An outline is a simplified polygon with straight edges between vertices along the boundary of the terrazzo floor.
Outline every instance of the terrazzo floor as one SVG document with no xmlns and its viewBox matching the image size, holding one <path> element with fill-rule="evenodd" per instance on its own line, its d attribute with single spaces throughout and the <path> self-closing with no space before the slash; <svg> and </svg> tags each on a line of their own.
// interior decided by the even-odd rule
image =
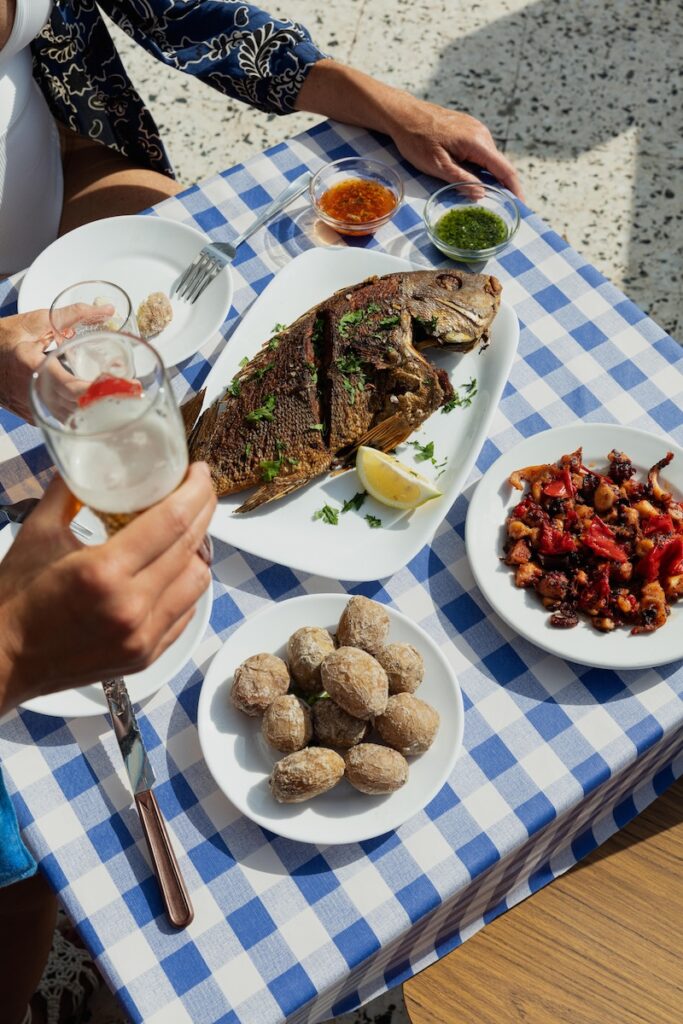
<svg viewBox="0 0 683 1024">
<path fill-rule="evenodd" d="M 487 123 L 496 139 L 521 171 L 529 204 L 674 336 L 683 341 L 683 93 L 680 55 L 683 51 L 683 2 L 679 0 L 532 0 L 490 0 L 481 3 L 456 0 L 337 0 L 333 7 L 318 0 L 287 0 L 267 8 L 305 23 L 325 52 L 432 101 L 466 110 Z M 114 34 L 130 74 L 157 119 L 181 181 L 188 184 L 232 164 L 315 123 L 317 118 L 300 113 L 282 119 L 239 106 L 195 81 L 160 65 L 115 29 Z M 337 1024 L 409 1024 L 400 993 L 395 990 L 358 1012 L 339 1019 Z M 90 1024 L 124 1024 L 125 1020 L 112 997 L 101 991 L 90 1006 Z"/>
</svg>

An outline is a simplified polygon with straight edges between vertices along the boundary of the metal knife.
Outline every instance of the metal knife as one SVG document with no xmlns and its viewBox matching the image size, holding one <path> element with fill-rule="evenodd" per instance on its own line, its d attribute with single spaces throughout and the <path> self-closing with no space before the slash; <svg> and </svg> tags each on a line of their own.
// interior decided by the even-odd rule
<svg viewBox="0 0 683 1024">
<path fill-rule="evenodd" d="M 145 750 L 125 682 L 121 677 L 102 682 L 111 717 L 114 731 L 130 781 L 154 871 L 158 881 L 169 921 L 176 927 L 183 928 L 190 924 L 194 916 L 194 911 L 169 838 L 165 823 L 152 789 L 155 780 L 155 776 Z"/>
</svg>

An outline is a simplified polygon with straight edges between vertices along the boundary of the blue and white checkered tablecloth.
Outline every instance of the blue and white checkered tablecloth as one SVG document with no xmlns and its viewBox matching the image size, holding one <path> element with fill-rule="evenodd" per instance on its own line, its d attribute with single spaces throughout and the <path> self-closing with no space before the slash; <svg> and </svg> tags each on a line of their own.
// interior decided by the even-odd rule
<svg viewBox="0 0 683 1024">
<path fill-rule="evenodd" d="M 14 715 L 0 727 L 0 757 L 27 840 L 133 1020 L 154 1024 L 260 1024 L 315 1021 L 341 1012 L 406 978 L 455 946 L 491 919 L 562 872 L 626 822 L 683 772 L 683 666 L 679 663 L 646 672 L 615 673 L 558 661 L 518 637 L 491 612 L 474 585 L 462 542 L 469 489 L 455 503 L 431 544 L 390 580 L 350 587 L 297 573 L 219 544 L 216 553 L 213 609 L 209 629 L 191 664 L 144 706 L 140 724 L 158 780 L 157 795 L 170 827 L 197 914 L 189 929 L 176 933 L 165 921 L 116 744 L 105 719 L 66 722 L 29 713 Z M 201 758 L 195 724 L 199 692 L 210 658 L 242 620 L 268 602 L 331 588 L 389 601 L 422 625 L 440 644 L 460 675 L 466 710 L 464 750 L 449 782 L 431 803 L 395 833 L 362 844 L 317 848 L 280 839 L 242 817 L 217 789 Z M 677 344 L 534 214 L 526 210 L 515 244 L 489 269 L 500 277 L 521 322 L 520 350 L 470 483 L 520 438 L 578 419 L 628 424 L 683 441 L 681 354 Z M 197 225 L 216 239 L 228 238 L 289 179 L 332 158 L 361 153 L 397 162 L 395 151 L 367 133 L 325 123 L 197 186 L 155 211 L 162 216 Z M 304 200 L 240 248 L 234 267 L 235 297 L 224 337 L 281 266 L 318 240 L 311 211 Z M 367 244 L 431 265 L 443 262 L 422 231 L 419 210 L 435 183 L 402 164 L 408 199 L 396 218 Z M 34 430 L 5 414 L 0 435 L 3 485 L 12 499 L 34 488 L 49 462 Z M 179 370 L 175 383 L 179 397 L 200 386 L 224 341 L 218 337 Z M 0 286 L 4 312 L 9 312 L 14 294 L 7 284 Z"/>
</svg>

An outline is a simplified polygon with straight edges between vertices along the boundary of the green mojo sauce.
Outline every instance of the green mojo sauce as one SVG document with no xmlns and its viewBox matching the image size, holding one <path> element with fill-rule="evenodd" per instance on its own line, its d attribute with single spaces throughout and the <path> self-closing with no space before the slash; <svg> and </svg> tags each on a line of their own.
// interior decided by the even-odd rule
<svg viewBox="0 0 683 1024">
<path fill-rule="evenodd" d="M 446 244 L 465 250 L 475 250 L 491 248 L 505 241 L 508 236 L 508 230 L 504 220 L 497 214 L 481 206 L 452 208 L 438 220 L 434 229 L 436 236 Z"/>
</svg>

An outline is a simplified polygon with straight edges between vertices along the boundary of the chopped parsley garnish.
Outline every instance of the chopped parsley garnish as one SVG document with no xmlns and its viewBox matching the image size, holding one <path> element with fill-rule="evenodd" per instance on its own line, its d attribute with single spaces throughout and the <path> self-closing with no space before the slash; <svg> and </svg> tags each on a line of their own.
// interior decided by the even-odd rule
<svg viewBox="0 0 683 1024">
<path fill-rule="evenodd" d="M 369 527 L 374 529 L 382 527 L 382 520 L 377 517 L 370 514 L 366 514 L 365 519 L 369 526 Z"/>
<path fill-rule="evenodd" d="M 374 313 L 381 312 L 381 307 L 374 303 L 370 303 L 367 307 L 358 309 L 354 311 L 350 311 L 342 316 L 339 321 L 338 327 L 339 333 L 342 337 L 346 338 L 350 328 L 354 328 L 364 321 L 369 314 Z"/>
<path fill-rule="evenodd" d="M 273 334 L 279 334 L 287 328 L 287 324 L 281 323 L 276 323 L 274 327 L 271 332 Z"/>
<path fill-rule="evenodd" d="M 239 363 L 239 367 L 242 368 L 248 365 L 249 360 L 246 356 L 241 359 Z"/>
<path fill-rule="evenodd" d="M 330 525 L 338 525 L 339 517 L 339 510 L 336 509 L 329 505 L 325 505 L 313 514 L 313 520 L 321 520 Z"/>
<path fill-rule="evenodd" d="M 416 453 L 415 458 L 418 462 L 430 460 L 434 460 L 434 442 L 431 441 L 423 445 L 416 441 L 411 441 L 406 443 L 416 449 Z"/>
<path fill-rule="evenodd" d="M 249 422 L 257 422 L 263 420 L 273 421 L 274 417 L 274 411 L 276 403 L 276 396 L 272 394 L 267 396 L 263 405 L 246 414 L 245 419 Z"/>
<path fill-rule="evenodd" d="M 300 464 L 300 460 L 299 459 L 287 456 L 286 458 L 286 462 L 290 465 L 295 467 L 299 465 Z"/>
<path fill-rule="evenodd" d="M 268 350 L 276 350 L 279 346 L 279 340 L 276 336 L 268 342 Z"/>
<path fill-rule="evenodd" d="M 261 460 L 259 463 L 259 467 L 261 471 L 262 477 L 265 482 L 270 482 L 277 477 L 280 471 L 282 462 L 281 458 L 276 460 Z"/>
<path fill-rule="evenodd" d="M 467 384 L 460 385 L 458 389 L 454 389 L 454 394 L 452 398 L 441 407 L 441 413 L 448 413 L 458 407 L 465 408 L 470 406 L 474 398 L 478 392 L 477 379 L 472 377 Z M 464 389 L 464 394 L 460 395 L 460 389 Z"/>
<path fill-rule="evenodd" d="M 344 502 L 342 509 L 342 513 L 352 510 L 359 510 L 363 504 L 367 496 L 367 492 L 358 492 L 351 498 Z"/>
<path fill-rule="evenodd" d="M 388 329 L 394 326 L 399 323 L 401 318 L 399 314 L 394 315 L 386 316 L 379 320 L 378 326 L 383 329 Z"/>
<path fill-rule="evenodd" d="M 226 389 L 226 393 L 234 397 L 238 397 L 240 393 L 241 389 L 241 381 L 236 378 L 234 378 Z"/>
<path fill-rule="evenodd" d="M 342 383 L 347 393 L 350 406 L 354 405 L 356 398 L 356 391 L 362 393 L 365 388 L 366 379 L 360 361 L 354 353 L 350 353 L 337 359 L 334 363 L 342 376 Z M 348 378 L 351 376 L 357 377 L 355 383 Z"/>
<path fill-rule="evenodd" d="M 318 372 L 316 367 L 314 363 L 310 362 L 306 362 L 305 366 L 309 371 L 311 378 L 313 384 L 317 384 L 318 378 Z"/>
<path fill-rule="evenodd" d="M 249 443 L 248 442 L 245 446 L 244 451 L 244 457 L 247 458 L 251 455 L 252 447 L 253 446 Z"/>
<path fill-rule="evenodd" d="M 324 339 L 324 330 L 325 322 L 322 317 L 317 317 L 314 323 L 312 334 L 312 342 L 314 350 L 318 356 L 320 353 L 320 347 Z"/>
<path fill-rule="evenodd" d="M 254 375 L 252 379 L 256 379 L 261 380 L 265 374 L 271 370 L 274 366 L 274 363 L 272 361 L 262 368 L 258 369 L 254 371 Z"/>
<path fill-rule="evenodd" d="M 437 329 L 438 323 L 436 316 L 432 316 L 429 320 L 419 317 L 414 318 L 419 325 L 429 334 L 435 334 Z"/>
<path fill-rule="evenodd" d="M 280 439 L 276 439 L 275 442 L 276 452 L 279 458 L 283 453 L 286 449 L 286 445 Z"/>
<path fill-rule="evenodd" d="M 325 426 L 321 423 L 311 424 L 307 429 L 310 430 L 320 432 L 322 432 Z"/>
</svg>

